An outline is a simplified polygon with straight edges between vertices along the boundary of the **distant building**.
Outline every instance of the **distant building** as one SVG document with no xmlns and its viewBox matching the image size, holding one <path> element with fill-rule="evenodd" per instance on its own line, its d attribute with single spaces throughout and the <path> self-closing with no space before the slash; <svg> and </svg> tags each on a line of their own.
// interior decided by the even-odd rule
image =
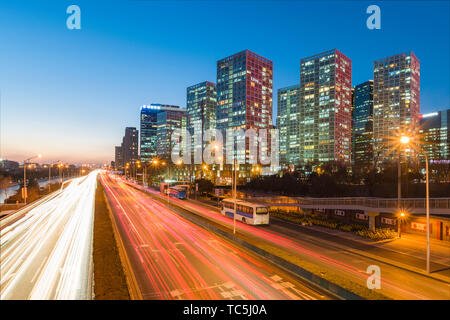
<svg viewBox="0 0 450 320">
<path fill-rule="evenodd" d="M 191 153 L 194 154 L 195 150 L 200 149 L 200 152 L 203 152 L 204 144 L 195 144 L 194 137 L 194 133 L 198 132 L 202 134 L 207 130 L 211 130 L 216 128 L 216 111 L 217 101 L 215 84 L 211 82 L 206 81 L 187 88 L 187 102 L 186 106 L 187 114 L 187 127 L 188 131 L 191 136 Z M 203 134 L 201 139 L 203 142 Z"/>
<path fill-rule="evenodd" d="M 169 108 L 167 107 L 160 110 L 157 114 L 157 121 L 156 144 L 156 155 L 160 158 L 171 159 L 171 153 L 174 146 L 172 140 L 171 141 L 173 130 L 186 128 L 186 122 L 187 114 L 186 109 L 176 108 Z M 183 146 L 181 146 L 181 147 L 183 151 Z"/>
<path fill-rule="evenodd" d="M 358 168 L 367 168 L 373 165 L 373 80 L 367 81 L 354 87 L 354 99 L 352 111 L 352 164 Z"/>
<path fill-rule="evenodd" d="M 374 61 L 374 80 L 373 89 L 374 111 L 373 125 L 374 135 L 374 158 L 377 165 L 387 161 L 397 161 L 398 157 L 394 141 L 403 133 L 416 134 L 418 129 L 420 108 L 420 62 L 412 52 L 407 52 L 400 54 L 391 56 L 378 60 Z"/>
<path fill-rule="evenodd" d="M 351 164 L 351 127 L 352 117 L 351 113 L 352 103 L 351 85 L 352 69 L 352 61 L 338 50 L 334 49 L 316 55 L 301 59 L 300 64 L 299 114 L 300 128 L 300 137 L 299 141 L 300 151 L 300 163 L 305 164 L 318 164 L 335 161 L 345 164 Z"/>
<path fill-rule="evenodd" d="M 276 126 L 279 131 L 280 165 L 285 167 L 291 164 L 294 165 L 298 165 L 300 158 L 299 140 L 300 138 L 299 109 L 299 103 L 298 99 L 299 95 L 299 85 L 296 85 L 278 89 L 277 112 L 277 124 Z"/>
<path fill-rule="evenodd" d="M 257 133 L 259 129 L 269 129 L 273 128 L 272 120 L 273 98 L 273 62 L 268 59 L 261 56 L 248 50 L 245 50 L 217 61 L 217 79 L 216 83 L 217 93 L 216 126 L 221 130 L 224 137 L 224 145 L 231 145 L 236 139 L 232 136 L 226 136 L 226 129 L 254 129 Z M 236 154 L 238 161 L 246 164 L 250 161 L 249 145 L 247 140 L 245 149 Z M 239 165 L 239 177 L 249 177 L 251 165 Z M 234 150 L 224 150 L 224 156 L 228 159 L 233 158 Z M 230 169 L 228 165 L 226 170 Z"/>
<path fill-rule="evenodd" d="M 138 160 L 138 130 L 134 127 L 126 127 L 125 130 L 125 136 L 123 137 L 122 146 L 122 151 L 123 163 L 124 167 L 127 163 L 131 164 Z"/>
<path fill-rule="evenodd" d="M 157 123 L 158 121 L 157 116 L 159 112 L 166 110 L 180 109 L 180 107 L 175 105 L 155 104 L 148 105 L 143 105 L 140 110 L 140 157 L 142 162 L 150 161 L 157 156 Z"/>
<path fill-rule="evenodd" d="M 420 136 L 422 144 L 422 148 L 427 154 L 430 160 L 450 160 L 450 128 L 449 124 L 450 114 L 450 109 L 446 110 L 420 115 Z"/>
<path fill-rule="evenodd" d="M 116 146 L 115 149 L 115 169 L 121 169 L 124 167 L 123 158 L 122 150 L 123 146 L 122 145 L 120 146 Z"/>
</svg>

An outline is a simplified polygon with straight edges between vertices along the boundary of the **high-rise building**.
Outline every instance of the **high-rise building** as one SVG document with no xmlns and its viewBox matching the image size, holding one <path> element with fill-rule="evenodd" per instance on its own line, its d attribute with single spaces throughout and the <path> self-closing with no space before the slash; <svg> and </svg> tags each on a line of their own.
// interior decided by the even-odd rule
<svg viewBox="0 0 450 320">
<path fill-rule="evenodd" d="M 449 124 L 450 114 L 450 109 L 446 110 L 420 115 L 420 134 L 422 149 L 427 153 L 429 160 L 450 160 L 450 128 Z"/>
<path fill-rule="evenodd" d="M 352 115 L 352 164 L 358 168 L 367 168 L 373 165 L 373 80 L 369 80 L 354 87 Z"/>
<path fill-rule="evenodd" d="M 402 133 L 409 132 L 411 135 L 417 133 L 419 121 L 420 103 L 420 62 L 412 52 L 407 52 L 374 61 L 374 81 L 373 88 L 374 110 L 373 128 L 374 130 L 374 158 L 377 165 L 387 161 L 396 161 L 398 155 L 395 150 L 395 141 Z"/>
<path fill-rule="evenodd" d="M 115 149 L 115 169 L 119 169 L 123 168 L 123 157 L 122 150 L 123 146 L 122 145 L 120 146 L 116 146 Z"/>
<path fill-rule="evenodd" d="M 216 125 L 216 105 L 217 107 L 216 89 L 215 84 L 211 82 L 206 81 L 187 88 L 187 128 L 191 137 L 191 151 L 193 154 L 196 150 L 202 152 L 203 150 L 204 144 L 199 143 L 195 144 L 194 134 L 198 132 L 202 134 L 207 130 L 215 129 Z M 203 135 L 200 140 L 203 141 Z"/>
<path fill-rule="evenodd" d="M 172 133 L 177 129 L 181 130 L 186 128 L 186 122 L 187 114 L 186 109 L 178 108 L 172 108 L 166 107 L 157 112 L 157 125 L 156 148 L 156 155 L 160 158 L 171 159 L 171 154 L 174 147 L 172 140 Z"/>
<path fill-rule="evenodd" d="M 285 167 L 289 165 L 297 165 L 299 162 L 300 153 L 299 144 L 300 133 L 299 118 L 299 103 L 298 99 L 299 93 L 299 85 L 296 85 L 278 89 L 277 112 L 277 128 L 279 131 L 280 165 Z"/>
<path fill-rule="evenodd" d="M 299 118 L 300 122 L 300 163 L 305 164 L 317 164 L 335 161 L 345 164 L 351 164 L 351 120 L 352 96 L 351 89 L 352 64 L 350 59 L 334 48 L 329 51 L 305 58 L 300 60 Z"/>
<path fill-rule="evenodd" d="M 158 104 L 142 105 L 140 111 L 140 157 L 142 162 L 150 161 L 157 156 L 157 114 L 162 111 L 169 110 L 179 109 L 179 106 Z"/>
<path fill-rule="evenodd" d="M 255 129 L 256 133 L 260 129 L 269 129 L 273 128 L 272 119 L 273 97 L 273 62 L 259 55 L 248 50 L 244 50 L 228 57 L 217 61 L 217 96 L 216 127 L 222 131 L 225 145 L 231 145 L 234 139 L 232 135 L 226 136 L 226 129 Z M 249 154 L 249 145 L 247 140 L 245 149 L 236 154 L 238 161 L 248 163 L 250 158 Z M 240 177 L 247 176 L 249 166 L 239 166 L 244 171 L 239 174 Z M 228 159 L 233 157 L 233 150 L 225 150 L 224 156 Z"/>
<path fill-rule="evenodd" d="M 124 167 L 127 163 L 131 164 L 138 160 L 138 130 L 134 127 L 126 127 L 125 130 L 125 134 L 123 138 L 122 145 L 122 155 L 123 163 Z"/>
</svg>

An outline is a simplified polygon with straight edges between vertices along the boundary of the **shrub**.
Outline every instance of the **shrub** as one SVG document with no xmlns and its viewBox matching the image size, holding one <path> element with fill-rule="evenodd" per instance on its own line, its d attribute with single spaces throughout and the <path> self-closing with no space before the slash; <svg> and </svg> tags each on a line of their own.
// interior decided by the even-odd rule
<svg viewBox="0 0 450 320">
<path fill-rule="evenodd" d="M 301 215 L 297 213 L 290 213 L 279 209 L 271 211 L 271 215 L 289 221 L 296 223 L 309 225 L 311 224 L 324 227 L 331 229 L 337 229 L 346 232 L 353 232 L 362 237 L 373 240 L 377 241 L 382 240 L 391 239 L 396 237 L 396 232 L 390 229 L 382 228 L 378 228 L 374 231 L 369 230 L 367 226 L 362 225 L 358 224 L 344 224 L 338 221 L 331 219 Z"/>
</svg>

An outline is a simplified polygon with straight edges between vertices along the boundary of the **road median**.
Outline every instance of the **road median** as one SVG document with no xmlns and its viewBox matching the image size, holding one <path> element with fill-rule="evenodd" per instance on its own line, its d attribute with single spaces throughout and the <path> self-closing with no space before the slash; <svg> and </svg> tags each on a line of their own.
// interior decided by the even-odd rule
<svg viewBox="0 0 450 320">
<path fill-rule="evenodd" d="M 94 241 L 94 291 L 96 300 L 143 300 L 140 292 L 119 233 L 107 198 L 104 192 L 103 186 L 100 181 L 97 185 L 95 204 Z"/>
</svg>

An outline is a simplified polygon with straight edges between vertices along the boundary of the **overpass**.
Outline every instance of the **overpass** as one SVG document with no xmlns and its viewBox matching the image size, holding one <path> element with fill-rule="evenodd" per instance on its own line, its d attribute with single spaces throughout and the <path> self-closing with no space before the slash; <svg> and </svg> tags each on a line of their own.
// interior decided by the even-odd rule
<svg viewBox="0 0 450 320">
<path fill-rule="evenodd" d="M 303 212 L 307 211 L 320 210 L 320 211 L 331 210 L 340 215 L 345 215 L 344 210 L 364 212 L 363 218 L 368 222 L 369 229 L 374 230 L 377 223 L 380 224 L 380 220 L 376 221 L 376 217 L 382 215 L 382 221 L 388 221 L 392 225 L 397 225 L 393 218 L 396 220 L 400 209 L 413 217 L 414 215 L 418 216 L 426 214 L 426 199 L 422 198 L 405 198 L 400 200 L 389 198 L 366 198 L 360 197 L 326 198 L 293 197 L 277 196 L 272 197 L 250 197 L 249 200 L 265 204 L 273 209 L 277 208 L 296 209 Z M 447 221 L 450 217 L 450 198 L 429 198 L 430 215 L 446 216 Z M 448 228 L 448 222 L 444 222 L 445 225 L 439 221 L 439 229 L 443 229 Z M 441 231 L 438 238 L 441 238 L 442 233 L 447 231 Z M 418 226 L 417 222 L 414 226 Z"/>
<path fill-rule="evenodd" d="M 399 208 L 406 211 L 410 214 L 419 215 L 426 214 L 426 198 L 405 198 L 400 200 L 389 198 L 348 197 L 340 198 L 321 198 L 299 197 L 293 197 L 275 196 L 273 197 L 251 197 L 252 201 L 261 202 L 274 207 L 297 207 L 303 209 L 319 209 L 360 210 L 366 212 L 373 212 L 398 213 Z M 430 214 L 439 215 L 450 215 L 450 198 L 429 198 Z"/>
</svg>

